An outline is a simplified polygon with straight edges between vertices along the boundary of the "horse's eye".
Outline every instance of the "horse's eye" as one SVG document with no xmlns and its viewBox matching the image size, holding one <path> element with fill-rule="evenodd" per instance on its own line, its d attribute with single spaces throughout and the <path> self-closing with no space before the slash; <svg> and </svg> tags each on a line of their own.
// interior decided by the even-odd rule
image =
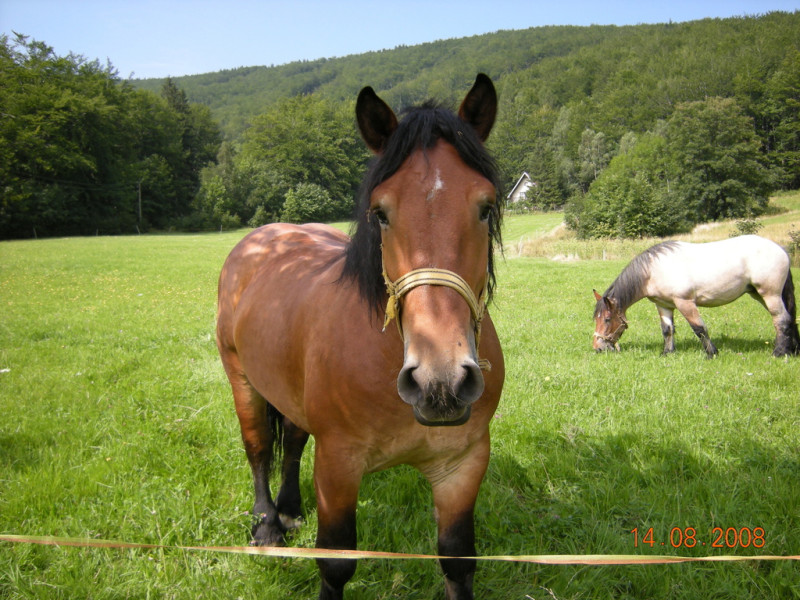
<svg viewBox="0 0 800 600">
<path fill-rule="evenodd" d="M 377 220 L 380 226 L 385 230 L 389 225 L 389 221 L 387 216 L 383 209 L 376 207 L 370 212 Z"/>
<path fill-rule="evenodd" d="M 494 205 L 490 203 L 486 203 L 481 207 L 479 216 L 481 221 L 484 222 L 488 221 L 494 211 Z"/>
</svg>

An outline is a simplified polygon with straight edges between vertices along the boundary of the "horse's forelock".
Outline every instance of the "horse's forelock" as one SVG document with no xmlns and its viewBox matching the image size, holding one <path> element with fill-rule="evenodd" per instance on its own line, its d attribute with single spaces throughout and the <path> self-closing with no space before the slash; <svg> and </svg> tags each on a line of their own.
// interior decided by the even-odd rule
<svg viewBox="0 0 800 600">
<path fill-rule="evenodd" d="M 371 195 L 375 187 L 393 175 L 414 151 L 431 149 L 440 139 L 452 145 L 466 164 L 488 179 L 494 186 L 499 197 L 499 175 L 494 161 L 485 148 L 474 129 L 449 110 L 429 100 L 422 105 L 404 111 L 402 120 L 389 140 L 383 153 L 373 160 L 362 184 L 356 202 L 356 211 L 351 241 L 346 248 L 345 263 L 342 277 L 356 281 L 362 296 L 376 313 L 380 311 L 385 300 L 385 284 L 382 273 L 380 225 L 374 219 L 370 219 L 368 212 Z M 489 277 L 489 290 L 490 298 L 495 286 L 494 263 L 493 257 L 495 246 L 502 251 L 501 233 L 502 206 L 498 199 L 497 209 L 490 220 Z"/>
</svg>

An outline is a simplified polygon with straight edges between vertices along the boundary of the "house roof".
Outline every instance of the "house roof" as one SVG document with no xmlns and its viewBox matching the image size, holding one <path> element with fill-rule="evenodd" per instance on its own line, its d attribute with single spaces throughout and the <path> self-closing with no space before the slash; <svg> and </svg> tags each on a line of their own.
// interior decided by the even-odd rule
<svg viewBox="0 0 800 600">
<path fill-rule="evenodd" d="M 527 181 L 531 182 L 531 178 L 527 172 L 523 172 L 507 196 L 507 199 L 510 199 L 518 188 L 523 185 Z"/>
</svg>

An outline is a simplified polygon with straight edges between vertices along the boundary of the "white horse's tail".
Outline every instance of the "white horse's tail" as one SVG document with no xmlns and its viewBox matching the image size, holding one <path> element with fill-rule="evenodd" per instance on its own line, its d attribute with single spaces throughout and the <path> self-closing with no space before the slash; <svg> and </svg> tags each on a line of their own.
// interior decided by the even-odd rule
<svg viewBox="0 0 800 600">
<path fill-rule="evenodd" d="M 786 333 L 789 339 L 789 354 L 800 354 L 800 332 L 798 332 L 796 309 L 796 304 L 791 267 L 789 267 L 782 293 L 782 300 L 785 307 L 791 318 L 790 324 Z"/>
</svg>

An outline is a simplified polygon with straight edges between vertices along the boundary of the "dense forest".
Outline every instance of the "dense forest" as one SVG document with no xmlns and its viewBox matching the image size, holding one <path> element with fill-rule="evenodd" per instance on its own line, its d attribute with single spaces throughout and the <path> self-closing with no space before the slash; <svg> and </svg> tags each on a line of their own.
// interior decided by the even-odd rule
<svg viewBox="0 0 800 600">
<path fill-rule="evenodd" d="M 83 149 L 92 156 L 51 166 L 54 140 L 41 141 L 35 101 L 0 99 L 0 144 L 27 138 L 28 150 L 3 150 L 3 197 L 0 206 L 0 237 L 128 231 L 135 227 L 217 228 L 282 220 L 324 220 L 350 217 L 352 198 L 369 157 L 357 137 L 352 113 L 358 89 L 369 84 L 396 110 L 432 97 L 454 106 L 480 71 L 494 79 L 501 101 L 497 126 L 488 143 L 499 163 L 506 193 L 524 170 L 536 183 L 526 202 L 527 208 L 566 208 L 567 223 L 582 236 L 665 235 L 686 229 L 701 220 L 760 215 L 772 190 L 800 188 L 800 12 L 734 18 L 635 26 L 545 27 L 508 31 L 356 55 L 264 67 L 250 67 L 166 80 L 120 80 L 110 65 L 104 67 L 79 57 L 56 58 L 45 46 L 3 39 L 1 60 L 15 69 L 0 68 L 4 88 L 30 91 L 51 76 L 62 78 L 51 87 L 72 90 L 69 98 L 49 99 L 60 120 L 78 119 L 60 130 L 70 151 Z M 85 140 L 106 126 L 118 128 L 104 137 L 132 143 L 121 155 L 97 154 L 103 143 Z M 105 193 L 74 193 L 81 172 L 91 185 L 107 185 Z M 120 99 L 107 115 L 97 109 L 101 79 L 105 96 Z M 52 218 L 51 204 L 59 204 L 59 213 L 80 207 L 80 219 Z M 141 189 L 143 206 L 163 208 L 138 221 L 135 206 Z M 36 223 L 85 222 L 81 228 L 60 229 Z M 63 67 L 31 73 L 49 60 Z M 64 191 L 73 193 L 74 203 L 63 202 Z M 119 166 L 100 165 L 99 155 Z"/>
<path fill-rule="evenodd" d="M 192 202 L 199 190 L 201 169 L 216 159 L 222 136 L 207 107 L 187 101 L 185 93 L 167 80 L 158 95 L 135 89 L 129 84 L 118 80 L 112 67 L 76 56 L 57 57 L 47 45 L 17 36 L 13 42 L 0 37 L 0 163 L 0 238 L 126 233 L 179 226 L 193 211 Z"/>
</svg>

